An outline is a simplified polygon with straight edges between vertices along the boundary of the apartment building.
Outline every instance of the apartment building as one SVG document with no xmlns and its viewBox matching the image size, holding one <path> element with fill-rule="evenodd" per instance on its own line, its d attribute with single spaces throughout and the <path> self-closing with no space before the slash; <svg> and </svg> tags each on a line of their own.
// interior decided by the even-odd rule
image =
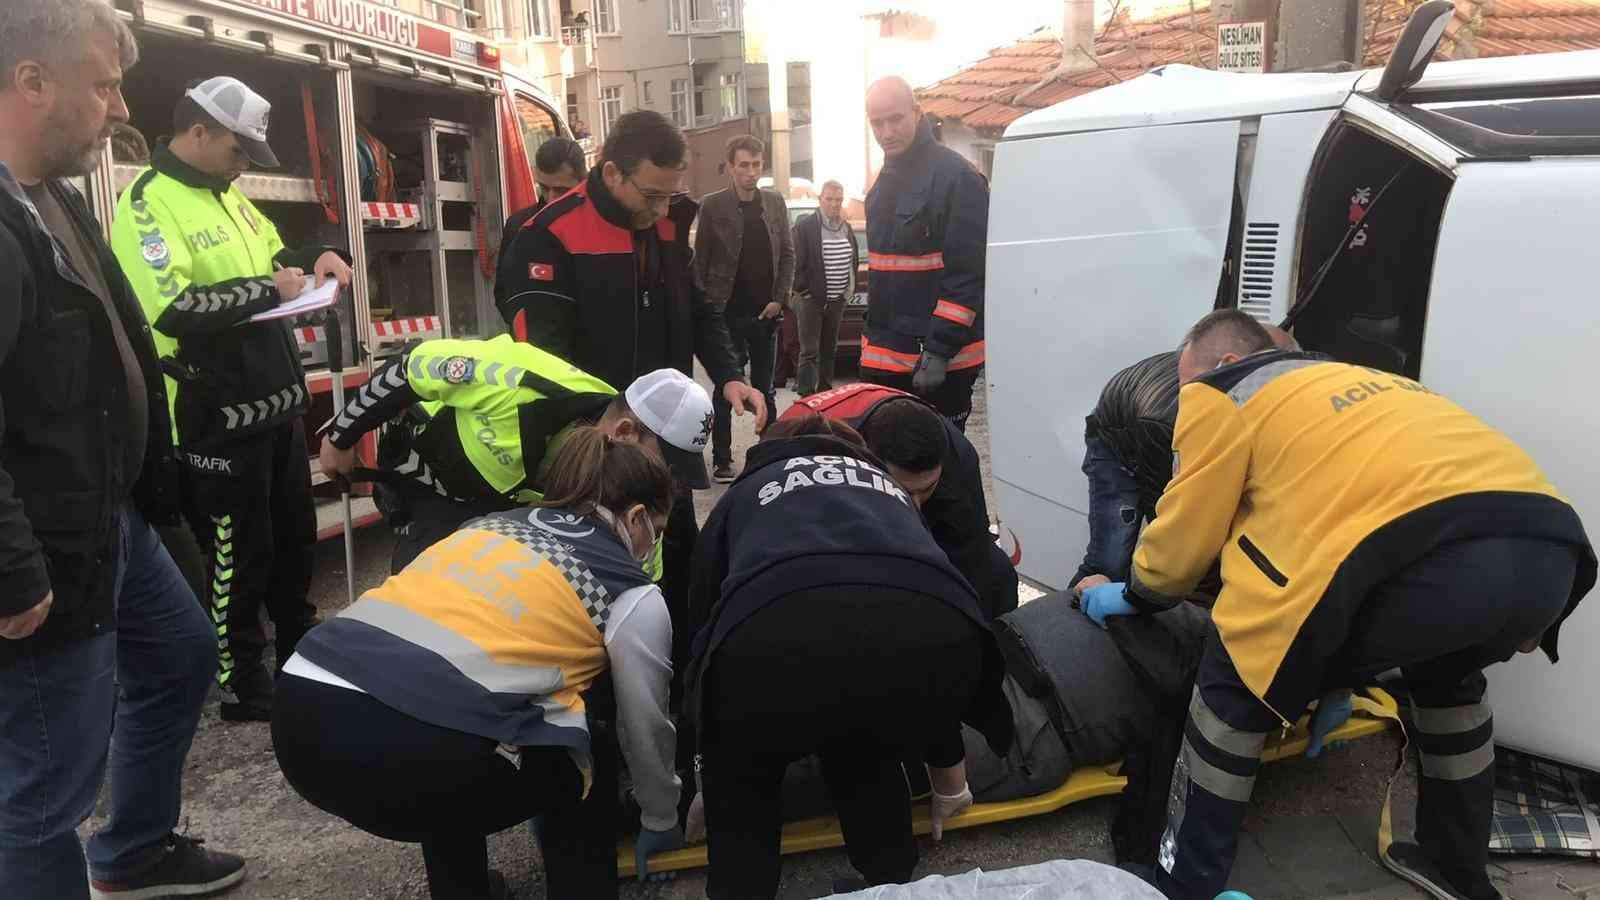
<svg viewBox="0 0 1600 900">
<path fill-rule="evenodd" d="M 748 132 L 748 110 L 741 0 L 564 0 L 560 1 L 570 38 L 584 49 L 565 85 L 566 115 L 575 132 L 603 142 L 611 123 L 628 110 L 651 109 L 668 116 L 686 132 L 692 153 L 688 188 L 696 197 L 722 186 L 722 147 L 729 135 Z"/>
</svg>

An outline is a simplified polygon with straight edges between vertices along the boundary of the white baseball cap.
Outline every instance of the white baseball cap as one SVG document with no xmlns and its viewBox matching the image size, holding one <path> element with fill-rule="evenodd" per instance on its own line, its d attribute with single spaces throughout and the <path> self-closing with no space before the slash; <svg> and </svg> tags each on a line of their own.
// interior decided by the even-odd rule
<svg viewBox="0 0 1600 900">
<path fill-rule="evenodd" d="M 262 168 L 276 168 L 281 164 L 267 143 L 271 104 L 239 80 L 228 75 L 208 78 L 184 93 L 227 130 L 235 134 L 252 163 Z"/>
<path fill-rule="evenodd" d="M 681 485 L 694 489 L 709 489 L 710 483 L 704 459 L 704 451 L 710 438 L 714 415 L 710 396 L 702 386 L 676 369 L 664 368 L 640 376 L 629 385 L 624 394 L 629 409 L 640 422 L 658 437 L 665 460 Z"/>
</svg>

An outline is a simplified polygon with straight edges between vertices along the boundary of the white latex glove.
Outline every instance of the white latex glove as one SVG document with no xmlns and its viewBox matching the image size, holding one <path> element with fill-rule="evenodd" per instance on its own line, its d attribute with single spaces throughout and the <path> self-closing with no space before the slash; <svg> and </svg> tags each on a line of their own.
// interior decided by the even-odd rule
<svg viewBox="0 0 1600 900">
<path fill-rule="evenodd" d="M 974 799 L 969 786 L 963 786 L 961 792 L 953 796 L 946 796 L 936 791 L 932 792 L 931 803 L 932 836 L 935 841 L 942 841 L 944 822 L 959 815 L 972 806 Z"/>
<path fill-rule="evenodd" d="M 685 817 L 685 828 L 684 833 L 686 844 L 699 844 L 705 840 L 705 820 L 704 795 L 702 791 L 694 797 Z"/>
</svg>

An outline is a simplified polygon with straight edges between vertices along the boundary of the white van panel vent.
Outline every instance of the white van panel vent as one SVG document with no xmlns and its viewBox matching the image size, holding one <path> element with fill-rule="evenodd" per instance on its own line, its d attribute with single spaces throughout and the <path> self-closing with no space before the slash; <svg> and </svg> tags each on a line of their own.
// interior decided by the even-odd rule
<svg viewBox="0 0 1600 900">
<path fill-rule="evenodd" d="M 1270 322 L 1272 301 L 1276 277 L 1276 265 L 1281 227 L 1279 223 L 1267 222 L 1249 222 L 1246 227 L 1242 258 L 1238 308 L 1262 322 Z"/>
</svg>

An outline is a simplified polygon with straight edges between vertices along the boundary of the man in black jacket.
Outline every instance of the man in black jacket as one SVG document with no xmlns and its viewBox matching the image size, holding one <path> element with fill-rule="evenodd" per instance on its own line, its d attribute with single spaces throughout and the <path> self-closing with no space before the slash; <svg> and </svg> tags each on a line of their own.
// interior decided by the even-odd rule
<svg viewBox="0 0 1600 900">
<path fill-rule="evenodd" d="M 88 899 L 92 877 L 98 897 L 209 894 L 243 880 L 243 861 L 176 833 L 182 773 L 218 656 L 208 621 L 150 524 L 177 521 L 177 471 L 161 374 L 145 317 L 79 194 L 65 179 L 86 173 L 97 163 L 113 124 L 129 118 L 119 90 L 123 71 L 138 56 L 134 39 L 109 6 L 90 0 L 8 0 L 0 9 L 0 273 L 0 460 L 0 810 L 0 895 L 10 900 Z M 94 810 L 110 752 L 110 820 L 82 846 L 75 830 Z"/>
<path fill-rule="evenodd" d="M 588 170 L 583 148 L 576 140 L 564 137 L 553 137 L 540 144 L 534 155 L 534 174 L 538 191 L 535 203 L 513 213 L 504 224 L 496 274 L 495 295 L 497 302 L 504 296 L 501 292 L 509 287 L 515 281 L 512 250 L 517 234 L 541 209 L 585 180 Z"/>
<path fill-rule="evenodd" d="M 757 187 L 764 164 L 765 144 L 750 135 L 739 135 L 726 142 L 725 155 L 731 186 L 703 197 L 695 241 L 694 272 L 697 284 L 703 288 L 708 301 L 723 308 L 741 371 L 748 361 L 752 386 L 762 392 L 769 410 L 777 404 L 773 384 L 777 328 L 788 302 L 795 271 L 795 256 L 785 200 L 777 192 Z M 733 481 L 731 419 L 728 402 L 714 397 L 713 479 L 722 484 Z"/>
<path fill-rule="evenodd" d="M 796 253 L 796 266 L 793 290 L 799 345 L 797 372 L 797 390 L 802 396 L 831 389 L 838 333 L 845 307 L 857 293 L 856 276 L 860 260 L 860 250 L 855 233 L 843 216 L 844 188 L 839 182 L 830 180 L 822 185 L 818 211 L 799 219 L 793 230 Z"/>
<path fill-rule="evenodd" d="M 721 395 L 734 409 L 754 412 L 758 431 L 768 415 L 762 394 L 741 380 L 721 307 L 705 301 L 692 278 L 689 229 L 698 208 L 682 191 L 688 152 L 682 133 L 658 112 L 640 111 L 622 115 L 611 127 L 599 162 L 581 185 L 541 210 L 518 234 L 511 251 L 513 278 L 496 304 L 517 339 L 536 345 L 621 390 L 642 374 L 661 368 L 676 368 L 690 376 L 697 357 Z M 674 504 L 663 539 L 661 587 L 674 621 L 674 660 L 683 660 L 691 633 L 687 626 L 689 569 L 699 529 L 687 489 Z M 600 865 L 615 866 L 613 854 L 599 854 Z M 598 847 L 615 836 L 596 833 L 592 838 Z M 675 696 L 679 695 L 681 676 L 676 676 Z"/>
<path fill-rule="evenodd" d="M 681 132 L 659 113 L 641 111 L 623 115 L 612 125 L 600 161 L 583 184 L 546 207 L 521 230 L 513 247 L 514 277 L 498 307 L 516 338 L 549 351 L 620 390 L 644 373 L 671 366 L 693 377 L 693 361 L 698 358 L 723 399 L 736 410 L 754 412 L 758 431 L 768 416 L 763 396 L 741 380 L 722 308 L 704 300 L 692 277 L 688 231 L 698 209 L 682 192 L 688 149 Z M 663 544 L 663 591 L 676 616 L 686 601 L 686 570 L 697 530 L 691 502 L 677 502 Z"/>
</svg>

